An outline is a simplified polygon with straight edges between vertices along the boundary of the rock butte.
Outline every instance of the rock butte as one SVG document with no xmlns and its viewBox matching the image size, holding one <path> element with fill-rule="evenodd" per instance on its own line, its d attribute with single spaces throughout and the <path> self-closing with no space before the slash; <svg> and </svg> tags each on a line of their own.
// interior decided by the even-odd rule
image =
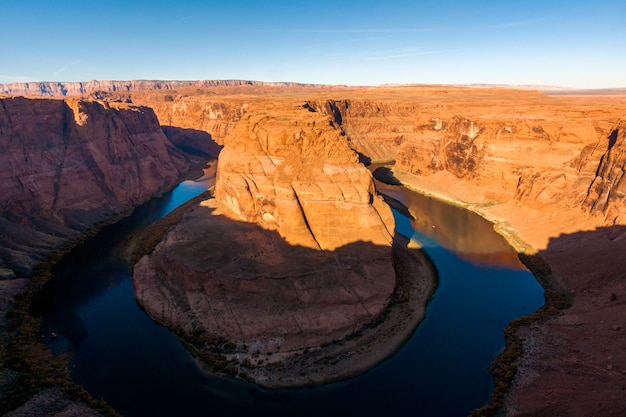
<svg viewBox="0 0 626 417">
<path fill-rule="evenodd" d="M 396 161 L 394 176 L 410 186 L 479 212 L 492 220 L 520 251 L 537 252 L 550 263 L 556 283 L 572 295 L 573 306 L 560 315 L 522 330 L 524 353 L 518 364 L 518 373 L 506 403 L 508 415 L 622 415 L 626 407 L 624 368 L 626 357 L 623 344 L 626 290 L 623 278 L 624 206 L 624 128 L 622 121 L 626 108 L 625 95 L 550 95 L 527 91 L 430 86 L 367 88 L 243 85 L 219 85 L 210 88 L 180 87 L 164 90 L 85 93 L 109 101 L 127 101 L 152 108 L 162 125 L 208 132 L 215 141 L 228 147 L 231 134 L 263 113 L 280 120 L 271 110 L 290 108 L 325 115 L 345 136 L 351 147 L 366 161 Z M 282 233 L 278 216 L 289 216 L 288 212 L 247 211 L 256 198 L 241 187 L 232 191 L 238 202 L 219 209 L 265 224 L 265 232 Z M 262 163 L 250 167 L 250 175 L 266 171 Z M 233 169 L 232 175 L 244 174 Z M 306 234 L 301 226 L 301 240 Z"/>
<path fill-rule="evenodd" d="M 390 209 L 376 193 L 371 174 L 358 160 L 347 139 L 327 115 L 287 102 L 261 106 L 250 105 L 224 142 L 224 149 L 220 152 L 214 199 L 205 201 L 189 213 L 167 235 L 151 254 L 142 258 L 134 268 L 133 283 L 138 301 L 152 318 L 175 329 L 204 353 L 213 355 L 206 361 L 214 366 L 229 358 L 239 375 L 269 386 L 294 386 L 342 378 L 355 374 L 354 366 L 342 369 L 344 364 L 313 366 L 322 354 L 308 355 L 308 351 L 341 341 L 342 354 L 363 349 L 362 343 L 352 343 L 345 338 L 357 339 L 366 325 L 373 325 L 381 320 L 398 286 L 392 253 L 393 217 Z M 359 369 L 367 369 L 386 357 L 378 353 L 370 359 L 362 358 Z M 409 321 L 403 335 L 389 350 L 395 352 L 416 326 Z M 208 340 L 222 340 L 223 355 L 215 356 L 216 346 L 206 349 Z M 422 312 L 431 293 L 422 291 L 422 305 L 416 308 Z M 331 362 L 340 359 L 322 349 Z M 375 348 L 382 352 L 386 350 L 377 343 Z M 295 367 L 296 358 L 305 364 Z M 298 368 L 299 376 L 293 376 L 294 368 Z"/>
</svg>

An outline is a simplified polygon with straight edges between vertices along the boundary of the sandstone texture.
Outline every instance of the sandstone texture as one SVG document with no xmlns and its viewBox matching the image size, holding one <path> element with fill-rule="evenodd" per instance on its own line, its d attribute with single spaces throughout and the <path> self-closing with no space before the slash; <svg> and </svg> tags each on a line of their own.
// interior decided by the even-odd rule
<svg viewBox="0 0 626 417">
<path fill-rule="evenodd" d="M 133 282 L 138 301 L 151 317 L 191 337 L 198 336 L 203 340 L 224 340 L 233 344 L 231 354 L 247 365 L 259 355 L 269 363 L 282 362 L 293 355 L 341 340 L 380 320 L 387 309 L 396 287 L 396 273 L 392 256 L 393 220 L 390 209 L 376 193 L 370 172 L 358 162 L 358 157 L 349 147 L 346 139 L 327 116 L 287 103 L 250 109 L 227 138 L 219 159 L 215 196 L 189 212 L 155 249 L 135 266 Z M 309 369 L 294 384 L 299 385 L 316 380 Z M 265 380 L 251 375 L 256 381 L 274 386 L 291 383 Z M 429 295 L 426 286 L 422 292 L 424 307 Z"/>
<path fill-rule="evenodd" d="M 331 250 L 358 241 L 366 241 L 378 245 L 389 246 L 393 232 L 393 220 L 389 209 L 376 193 L 370 172 L 358 162 L 358 157 L 349 147 L 347 141 L 325 116 L 297 108 L 285 114 L 278 109 L 256 111 L 239 122 L 220 156 L 215 197 L 243 220 L 257 223 L 268 229 L 275 229 L 291 244 L 326 250 Z"/>
<path fill-rule="evenodd" d="M 29 276 L 36 261 L 80 235 L 84 231 L 129 210 L 175 184 L 176 180 L 189 169 L 190 161 L 186 155 L 175 148 L 164 134 L 153 111 L 149 108 L 69 99 L 65 100 L 8 98 L 0 100 L 0 154 L 3 162 L 0 166 L 0 267 L 1 277 Z"/>
</svg>

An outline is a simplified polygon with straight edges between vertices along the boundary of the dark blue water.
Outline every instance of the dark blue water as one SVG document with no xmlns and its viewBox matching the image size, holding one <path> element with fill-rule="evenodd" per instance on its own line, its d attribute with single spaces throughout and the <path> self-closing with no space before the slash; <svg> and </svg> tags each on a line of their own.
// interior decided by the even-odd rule
<svg viewBox="0 0 626 417">
<path fill-rule="evenodd" d="M 47 285 L 36 302 L 45 320 L 45 332 L 58 334 L 55 338 L 47 336 L 48 345 L 56 351 L 73 352 L 72 368 L 74 379 L 97 398 L 103 398 L 122 414 L 128 416 L 277 416 L 342 416 L 358 414 L 365 416 L 463 416 L 488 402 L 493 386 L 488 370 L 489 364 L 503 347 L 503 328 L 513 319 L 533 311 L 543 304 L 543 290 L 528 271 L 520 268 L 472 262 L 441 246 L 425 235 L 414 231 L 410 219 L 394 211 L 398 232 L 421 242 L 439 271 L 439 287 L 427 310 L 427 316 L 408 343 L 394 357 L 362 376 L 345 382 L 304 389 L 269 391 L 241 381 L 210 377 L 201 372 L 177 338 L 165 328 L 153 322 L 138 306 L 133 296 L 130 273 L 125 264 L 116 259 L 115 250 L 128 233 L 164 215 L 178 205 L 201 192 L 207 185 L 186 181 L 170 194 L 139 209 L 133 217 L 110 228 L 74 252 L 60 269 L 58 278 Z"/>
</svg>

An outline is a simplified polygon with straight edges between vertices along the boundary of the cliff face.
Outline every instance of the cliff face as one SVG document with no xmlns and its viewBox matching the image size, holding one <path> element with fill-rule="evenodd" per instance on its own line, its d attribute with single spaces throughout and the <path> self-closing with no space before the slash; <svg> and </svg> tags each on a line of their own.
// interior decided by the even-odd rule
<svg viewBox="0 0 626 417">
<path fill-rule="evenodd" d="M 533 209 L 551 211 L 575 207 L 585 211 L 588 190 L 592 194 L 601 180 L 594 180 L 598 166 L 609 146 L 608 137 L 615 128 L 620 112 L 601 106 L 588 108 L 588 103 L 576 106 L 532 92 L 485 90 L 441 90 L 425 87 L 417 92 L 396 97 L 402 90 L 391 91 L 387 99 L 368 99 L 323 100 L 307 102 L 311 109 L 328 114 L 349 138 L 352 148 L 359 152 L 365 161 L 380 162 L 394 161 L 397 169 L 417 175 L 425 184 L 451 192 L 463 200 L 480 204 L 513 201 Z M 601 210 L 608 218 L 615 215 L 606 210 Z"/>
<path fill-rule="evenodd" d="M 601 161 L 596 172 L 596 175 L 588 190 L 587 196 L 584 201 L 584 207 L 588 209 L 591 213 L 601 213 L 608 219 L 615 223 L 623 223 L 626 219 L 626 207 L 625 203 L 626 191 L 626 180 L 624 177 L 624 172 L 626 168 L 626 127 L 621 124 L 607 137 L 608 150 L 602 155 Z"/>
<path fill-rule="evenodd" d="M 237 123 L 247 111 L 248 104 L 245 100 L 214 100 L 196 97 L 187 97 L 182 95 L 170 100 L 158 100 L 133 97 L 133 102 L 144 103 L 153 108 L 163 126 L 175 126 L 181 128 L 192 129 L 209 133 L 216 143 L 223 145 L 225 139 L 232 131 Z"/>
<path fill-rule="evenodd" d="M 0 263 L 4 275 L 29 275 L 34 262 L 90 227 L 128 210 L 152 197 L 157 192 L 171 186 L 189 166 L 189 160 L 169 142 L 162 131 L 152 109 L 141 107 L 82 101 L 77 99 L 59 100 L 13 98 L 0 100 L 0 152 L 2 160 L 0 167 Z"/>
<path fill-rule="evenodd" d="M 347 141 L 325 116 L 298 109 L 289 111 L 285 117 L 280 111 L 269 114 L 258 111 L 242 120 L 226 142 L 226 147 L 220 156 L 215 197 L 246 221 L 257 223 L 268 229 L 276 229 L 289 243 L 329 250 L 360 240 L 385 245 L 390 244 L 393 231 L 390 211 L 376 194 L 370 173 L 358 161 L 358 157 L 349 147 Z"/>
</svg>

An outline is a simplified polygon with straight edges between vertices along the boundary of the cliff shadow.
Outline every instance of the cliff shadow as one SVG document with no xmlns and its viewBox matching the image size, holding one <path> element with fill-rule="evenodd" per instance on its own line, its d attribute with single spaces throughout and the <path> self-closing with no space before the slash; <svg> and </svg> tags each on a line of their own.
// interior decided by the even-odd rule
<svg viewBox="0 0 626 417">
<path fill-rule="evenodd" d="M 591 231 L 581 231 L 550 238 L 547 248 L 539 251 L 538 256 L 545 261 L 537 268 L 540 278 L 545 277 L 547 285 L 553 285 L 558 291 L 563 293 L 575 301 L 579 297 L 595 296 L 606 293 L 604 301 L 608 301 L 611 293 L 619 292 L 625 299 L 624 288 L 626 281 L 626 256 L 626 225 L 601 226 Z"/>
<path fill-rule="evenodd" d="M 170 126 L 161 126 L 163 131 L 169 140 L 178 148 L 188 153 L 210 159 L 217 159 L 217 158 L 223 147 L 215 142 L 210 133 L 200 130 Z"/>
<path fill-rule="evenodd" d="M 377 167 L 372 173 L 373 177 L 377 180 L 383 183 L 390 185 L 398 186 L 402 186 L 402 182 L 396 178 L 392 170 L 388 167 Z"/>
<path fill-rule="evenodd" d="M 355 152 L 357 153 L 359 162 L 363 164 L 363 165 L 367 167 L 371 165 L 372 163 L 372 159 L 366 155 L 360 152 L 356 151 Z"/>
<path fill-rule="evenodd" d="M 472 414 L 476 416 L 493 415 L 498 408 L 505 407 L 520 415 L 545 415 L 572 415 L 583 409 L 594 415 L 620 415 L 626 408 L 626 399 L 623 395 L 626 385 L 621 364 L 626 363 L 626 352 L 623 347 L 626 307 L 626 225 L 600 226 L 594 230 L 569 233 L 550 238 L 547 247 L 534 255 L 519 254 L 521 258 L 545 289 L 545 305 L 534 313 L 511 322 L 505 333 L 507 348 L 490 367 L 497 386 L 490 404 Z M 514 390 L 503 397 L 512 385 Z M 524 377 L 530 374 L 538 375 L 532 378 Z M 532 352 L 523 352 L 529 346 Z M 521 372 L 522 377 L 514 377 Z"/>
<path fill-rule="evenodd" d="M 266 375 L 256 382 L 269 386 L 295 386 L 341 379 L 362 373 L 394 354 L 408 339 L 424 316 L 425 308 L 435 288 L 436 271 L 420 249 L 407 249 L 408 239 L 396 237 L 391 247 L 357 240 L 329 252 L 291 244 L 275 231 L 263 229 L 258 225 L 215 214 L 214 208 L 196 204 L 183 214 L 174 212 L 182 220 L 173 222 L 166 217 L 161 225 L 156 223 L 137 246 L 142 254 L 150 253 L 149 257 L 142 257 L 134 267 L 133 286 L 139 303 L 154 320 L 168 327 L 193 346 L 213 372 L 228 374 L 239 363 L 238 372 L 256 375 L 255 369 L 262 367 Z M 373 353 L 354 354 L 359 347 L 370 346 Z M 212 346 L 208 352 L 201 346 Z"/>
</svg>

